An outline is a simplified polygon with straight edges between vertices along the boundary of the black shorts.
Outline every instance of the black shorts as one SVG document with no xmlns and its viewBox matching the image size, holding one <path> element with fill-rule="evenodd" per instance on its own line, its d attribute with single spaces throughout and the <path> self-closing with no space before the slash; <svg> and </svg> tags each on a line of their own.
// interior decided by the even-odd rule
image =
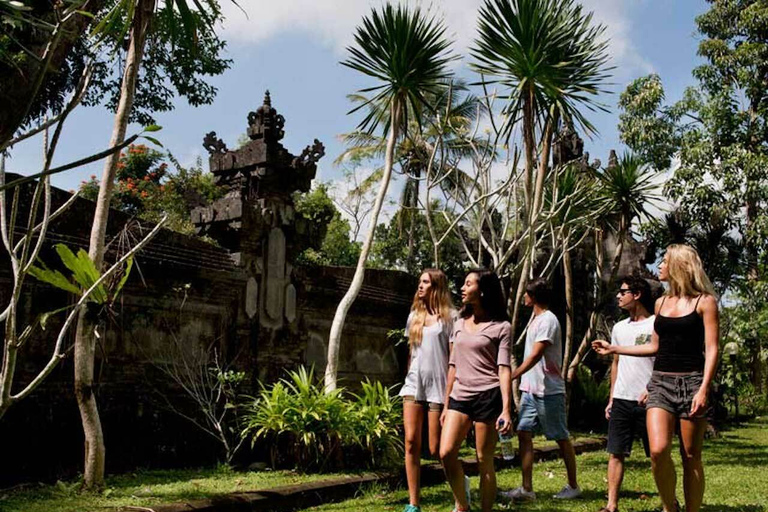
<svg viewBox="0 0 768 512">
<path fill-rule="evenodd" d="M 449 398 L 448 410 L 455 410 L 468 416 L 472 421 L 486 423 L 495 423 L 498 418 L 501 414 L 503 407 L 502 397 L 500 387 L 496 387 L 479 393 L 469 400 L 463 401 L 459 401 Z"/>
<path fill-rule="evenodd" d="M 650 455 L 646 425 L 646 408 L 635 401 L 614 398 L 611 409 L 608 430 L 607 452 L 616 455 L 630 455 L 634 441 L 638 436 L 642 441 L 646 456 Z"/>
</svg>

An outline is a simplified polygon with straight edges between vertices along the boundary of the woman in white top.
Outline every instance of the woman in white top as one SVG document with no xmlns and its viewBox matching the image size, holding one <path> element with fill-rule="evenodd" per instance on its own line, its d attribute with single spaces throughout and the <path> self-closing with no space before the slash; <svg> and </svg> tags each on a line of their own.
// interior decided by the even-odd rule
<svg viewBox="0 0 768 512">
<path fill-rule="evenodd" d="M 452 318 L 454 313 L 446 276 L 440 269 L 426 269 L 421 275 L 406 326 L 410 348 L 409 366 L 404 385 L 399 393 L 403 398 L 403 410 L 405 437 L 405 463 L 409 494 L 409 503 L 404 512 L 420 512 L 420 462 L 422 433 L 425 407 L 428 411 L 429 450 L 433 457 L 438 456 L 441 431 L 440 418 L 443 405 L 450 349 L 449 340 L 452 329 Z"/>
</svg>

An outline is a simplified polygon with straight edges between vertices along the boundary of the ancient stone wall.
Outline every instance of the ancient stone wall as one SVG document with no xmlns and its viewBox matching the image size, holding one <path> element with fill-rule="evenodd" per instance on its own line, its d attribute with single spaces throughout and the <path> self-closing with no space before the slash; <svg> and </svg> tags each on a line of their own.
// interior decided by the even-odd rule
<svg viewBox="0 0 768 512">
<path fill-rule="evenodd" d="M 281 288 L 286 294 L 273 299 L 258 293 L 258 282 L 230 251 L 191 237 L 163 230 L 138 256 L 131 277 L 103 330 L 96 363 L 97 397 L 106 440 L 108 471 L 114 473 L 141 467 L 178 467 L 215 463 L 218 449 L 208 436 L 170 410 L 172 406 L 187 412 L 194 411 L 185 395 L 159 370 L 185 350 L 213 347 L 221 357 L 251 374 L 250 387 L 254 391 L 258 381 L 271 381 L 301 364 L 314 365 L 321 375 L 332 314 L 351 277 L 351 269 L 326 268 L 312 269 L 286 267 Z M 9 410 L 0 422 L 0 484 L 74 476 L 81 468 L 83 434 L 73 391 L 73 367 L 71 353 L 35 393 Z M 389 330 L 403 327 L 416 279 L 398 272 L 368 271 L 364 290 L 350 313 L 342 341 L 341 377 L 352 386 L 365 376 L 391 384 L 400 381 L 404 361 L 402 347 L 394 348 L 386 335 Z M 51 244 L 64 243 L 74 250 L 86 247 L 94 203 L 78 199 L 71 209 L 54 223 L 40 258 L 52 267 L 62 268 Z M 17 372 L 18 387 L 29 380 L 44 363 L 63 317 L 52 317 L 45 331 L 37 331 L 22 353 Z M 26 320 L 72 302 L 72 296 L 29 278 L 22 303 Z M 8 260 L 0 255 L 0 299 L 6 298 L 11 288 Z M 115 210 L 110 215 L 109 238 L 113 239 L 131 219 Z M 282 325 L 263 327 L 257 321 L 265 310 L 284 319 Z M 129 236 L 135 239 L 152 226 L 134 225 Z M 56 203 L 62 203 L 70 195 L 55 189 Z M 268 241 L 273 249 L 275 234 L 268 234 Z M 117 242 L 107 257 L 114 260 Z"/>
</svg>

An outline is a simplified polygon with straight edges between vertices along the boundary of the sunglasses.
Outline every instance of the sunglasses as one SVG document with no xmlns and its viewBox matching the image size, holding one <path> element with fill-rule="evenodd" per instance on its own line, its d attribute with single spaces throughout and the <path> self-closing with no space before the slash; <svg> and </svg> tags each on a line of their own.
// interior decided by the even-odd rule
<svg viewBox="0 0 768 512">
<path fill-rule="evenodd" d="M 618 293 L 622 296 L 626 294 L 627 293 L 631 293 L 634 291 L 631 289 L 620 288 L 618 291 Z"/>
</svg>

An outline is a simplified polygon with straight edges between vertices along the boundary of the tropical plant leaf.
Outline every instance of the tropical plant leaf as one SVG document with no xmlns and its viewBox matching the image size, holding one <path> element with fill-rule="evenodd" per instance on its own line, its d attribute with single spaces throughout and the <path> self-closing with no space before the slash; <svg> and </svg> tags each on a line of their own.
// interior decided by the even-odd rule
<svg viewBox="0 0 768 512">
<path fill-rule="evenodd" d="M 119 295 L 122 289 L 127 281 L 131 271 L 133 264 L 133 258 L 131 257 L 126 260 L 125 268 L 123 272 L 123 276 L 118 283 L 113 293 L 112 300 L 114 301 Z"/>
<path fill-rule="evenodd" d="M 77 256 L 64 244 L 56 244 L 55 249 L 63 263 L 73 274 L 73 278 L 82 288 L 86 290 L 92 287 L 101 276 L 100 272 L 96 268 L 86 251 L 82 249 L 79 250 Z M 94 290 L 90 296 L 90 300 L 97 303 L 102 304 L 106 303 L 109 298 L 103 283 Z"/>
<path fill-rule="evenodd" d="M 82 294 L 82 289 L 71 282 L 70 279 L 57 270 L 50 270 L 45 264 L 41 262 L 42 268 L 36 266 L 32 266 L 29 271 L 29 274 L 41 281 L 49 284 L 57 288 L 79 296 Z"/>
</svg>

